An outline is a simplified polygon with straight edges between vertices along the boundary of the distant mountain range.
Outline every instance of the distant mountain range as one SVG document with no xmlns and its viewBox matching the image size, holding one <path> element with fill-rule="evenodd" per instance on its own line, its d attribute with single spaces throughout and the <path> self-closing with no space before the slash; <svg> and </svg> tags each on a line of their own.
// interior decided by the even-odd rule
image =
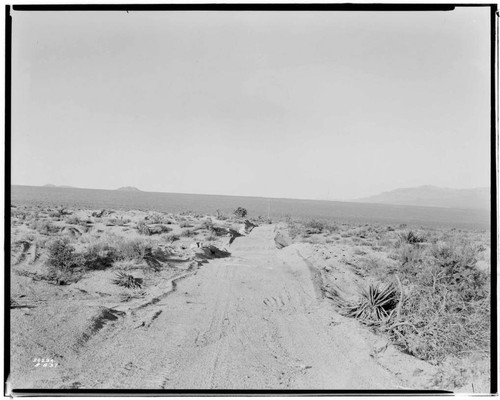
<svg viewBox="0 0 500 400">
<path fill-rule="evenodd" d="M 135 187 L 129 186 L 124 186 L 126 187 L 121 187 L 115 190 L 120 191 L 139 192 L 141 192 L 141 190 Z M 53 188 L 78 188 L 78 187 L 66 185 L 61 185 L 47 184 L 42 187 Z"/>
<path fill-rule="evenodd" d="M 409 205 L 469 209 L 475 209 L 490 210 L 490 188 L 455 189 L 426 185 L 424 186 L 409 188 L 401 188 L 368 197 L 352 200 L 356 202 L 401 205 Z"/>
<path fill-rule="evenodd" d="M 77 187 L 66 185 L 57 185 L 51 184 L 47 184 L 42 187 L 62 188 L 75 188 Z"/>
<path fill-rule="evenodd" d="M 136 192 L 140 192 L 141 190 L 137 189 L 139 188 L 128 186 L 124 186 L 126 187 L 121 187 L 115 190 L 119 191 L 123 191 Z"/>
</svg>

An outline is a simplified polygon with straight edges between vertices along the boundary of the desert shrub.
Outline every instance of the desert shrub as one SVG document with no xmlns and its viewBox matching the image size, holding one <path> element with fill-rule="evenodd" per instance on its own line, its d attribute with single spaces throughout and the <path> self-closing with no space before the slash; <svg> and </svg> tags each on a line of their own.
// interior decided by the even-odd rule
<svg viewBox="0 0 500 400">
<path fill-rule="evenodd" d="M 233 213 L 236 217 L 243 218 L 247 216 L 247 211 L 246 209 L 242 207 L 238 207 Z"/>
<path fill-rule="evenodd" d="M 81 253 L 83 259 L 83 263 L 85 270 L 103 270 L 112 267 L 114 261 L 116 257 L 116 249 L 108 245 L 102 245 L 95 243 L 85 249 L 85 251 Z"/>
<path fill-rule="evenodd" d="M 66 210 L 66 209 L 62 207 L 53 210 L 49 210 L 48 212 L 48 216 L 54 218 L 60 218 L 66 215 L 70 215 L 71 213 L 71 211 Z"/>
<path fill-rule="evenodd" d="M 142 260 L 148 251 L 148 250 L 152 248 L 152 244 L 149 240 L 145 240 L 138 238 L 131 239 L 124 239 L 116 243 L 115 247 L 114 260 Z"/>
<path fill-rule="evenodd" d="M 216 210 L 216 213 L 217 219 L 222 220 L 226 220 L 230 217 L 229 216 L 220 210 L 218 210 L 220 209 Z"/>
<path fill-rule="evenodd" d="M 391 261 L 384 258 L 372 255 L 368 255 L 360 259 L 355 268 L 361 275 L 366 276 L 370 276 L 375 278 L 380 281 L 385 281 L 393 274 L 397 271 L 397 266 L 392 262 L 388 262 Z"/>
<path fill-rule="evenodd" d="M 107 257 L 110 257 L 113 262 L 131 260 L 142 260 L 146 254 L 147 250 L 153 248 L 153 243 L 150 238 L 138 237 L 132 238 L 128 238 L 115 234 L 107 234 L 100 237 L 95 237 L 85 241 L 86 246 L 85 252 L 89 254 L 102 256 L 104 258 L 103 263 L 109 266 L 106 262 Z"/>
<path fill-rule="evenodd" d="M 170 243 L 171 243 L 180 239 L 180 236 L 178 234 L 170 233 L 163 236 L 166 241 Z"/>
<path fill-rule="evenodd" d="M 490 294 L 489 287 L 490 278 L 488 274 L 475 268 L 477 253 L 474 247 L 463 243 L 452 241 L 434 245 L 417 268 L 402 268 L 400 272 L 406 284 L 404 300 L 401 305 L 400 324 L 391 330 L 394 340 L 412 354 L 426 360 L 442 360 L 449 356 L 460 356 L 467 353 L 477 351 L 487 352 L 489 347 Z"/>
<path fill-rule="evenodd" d="M 156 212 L 149 214 L 146 218 L 146 220 L 152 224 L 160 224 L 164 223 L 164 216 L 161 214 Z"/>
<path fill-rule="evenodd" d="M 187 229 L 183 231 L 180 234 L 181 237 L 191 237 L 195 235 L 197 233 L 193 230 L 191 229 Z"/>
<path fill-rule="evenodd" d="M 123 226 L 131 222 L 131 220 L 126 218 L 110 218 L 106 219 L 106 225 L 119 226 Z"/>
<path fill-rule="evenodd" d="M 217 236 L 213 234 L 209 234 L 209 235 L 205 237 L 205 240 L 210 242 L 218 240 L 218 237 Z"/>
<path fill-rule="evenodd" d="M 390 256 L 392 258 L 399 261 L 403 267 L 405 267 L 408 269 L 414 268 L 423 262 L 425 254 L 421 248 L 407 244 L 406 245 L 402 245 L 393 252 Z"/>
<path fill-rule="evenodd" d="M 387 332 L 394 342 L 405 351 L 421 359 L 439 363 L 451 357 L 459 359 L 472 354 L 488 355 L 490 339 L 490 274 L 475 267 L 480 253 L 477 245 L 459 233 L 443 234 L 432 244 L 422 246 L 414 235 L 406 235 L 391 255 L 397 262 L 367 257 L 356 266 L 363 274 L 380 282 L 397 282 L 397 294 L 392 298 L 396 305 L 392 313 L 375 325 L 379 329 Z M 361 309 L 360 301 L 353 303 L 351 299 L 347 304 L 352 309 L 347 309 L 350 316 L 372 320 L 359 313 Z"/>
<path fill-rule="evenodd" d="M 304 228 L 304 226 L 302 224 L 293 222 L 289 222 L 288 225 L 288 231 L 291 238 L 294 239 L 298 237 L 303 235 L 305 233 Z"/>
<path fill-rule="evenodd" d="M 213 221 L 209 218 L 202 222 L 200 226 L 202 229 L 211 230 L 214 225 Z"/>
<path fill-rule="evenodd" d="M 69 244 L 68 240 L 58 239 L 48 245 L 48 253 L 49 275 L 52 279 L 66 283 L 72 281 L 76 281 L 79 279 L 84 268 L 84 261 L 83 257 L 75 252 L 75 248 Z"/>
<path fill-rule="evenodd" d="M 137 227 L 138 232 L 144 235 L 149 236 L 151 233 L 149 228 L 147 224 L 143 221 L 139 221 L 137 224 L 136 229 Z"/>
<path fill-rule="evenodd" d="M 425 238 L 412 231 L 406 231 L 398 233 L 398 238 L 397 245 L 411 244 L 415 244 L 424 242 Z"/>
<path fill-rule="evenodd" d="M 439 286 L 435 287 L 422 285 L 408 288 L 401 309 L 399 322 L 389 329 L 394 341 L 411 354 L 424 360 L 441 361 L 451 355 L 459 357 L 474 351 L 487 352 L 489 347 L 490 318 L 489 307 L 489 299 L 486 298 L 465 303 L 458 292 L 445 290 Z"/>
<path fill-rule="evenodd" d="M 307 221 L 304 225 L 306 229 L 321 232 L 326 228 L 326 223 L 323 221 L 316 220 L 312 219 L 314 220 Z"/>
<path fill-rule="evenodd" d="M 65 222 L 68 224 L 77 225 L 81 223 L 81 221 L 78 217 L 74 215 L 70 215 L 65 218 Z"/>
<path fill-rule="evenodd" d="M 59 232 L 59 228 L 49 221 L 45 220 L 41 220 L 39 221 L 34 221 L 29 225 L 31 229 L 33 229 L 44 235 L 48 235 Z"/>
<path fill-rule="evenodd" d="M 25 220 L 26 219 L 28 215 L 28 211 L 20 209 L 14 208 L 15 209 L 11 209 L 11 218 L 17 218 L 21 220 Z"/>
</svg>

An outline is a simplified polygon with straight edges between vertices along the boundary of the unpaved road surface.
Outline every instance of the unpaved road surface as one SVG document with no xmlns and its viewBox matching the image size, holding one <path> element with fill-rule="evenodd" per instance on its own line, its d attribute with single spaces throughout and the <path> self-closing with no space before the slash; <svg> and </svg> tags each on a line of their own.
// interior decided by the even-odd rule
<svg viewBox="0 0 500 400">
<path fill-rule="evenodd" d="M 60 367 L 44 371 L 46 381 L 53 387 L 94 388 L 168 389 L 397 389 L 415 385 L 410 382 L 414 367 L 407 364 L 396 372 L 396 362 L 379 362 L 373 352 L 376 337 L 353 321 L 339 316 L 326 299 L 322 299 L 314 274 L 298 250 L 293 246 L 278 250 L 274 244 L 275 226 L 270 225 L 255 228 L 249 236 L 239 238 L 230 246 L 231 257 L 210 261 L 174 284 L 175 290 L 155 303 L 126 313 L 110 323 L 87 341 L 73 354 L 67 354 Z"/>
</svg>

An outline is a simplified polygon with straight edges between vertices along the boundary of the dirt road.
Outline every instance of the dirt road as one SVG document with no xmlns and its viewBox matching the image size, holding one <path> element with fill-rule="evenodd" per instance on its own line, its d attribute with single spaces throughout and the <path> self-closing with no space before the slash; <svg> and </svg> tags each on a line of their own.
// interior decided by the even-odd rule
<svg viewBox="0 0 500 400">
<path fill-rule="evenodd" d="M 391 371 L 373 356 L 374 336 L 355 322 L 339 316 L 314 284 L 314 275 L 294 246 L 278 250 L 274 244 L 275 225 L 255 228 L 249 236 L 237 239 L 230 247 L 231 257 L 212 261 L 178 282 L 174 291 L 156 303 L 129 312 L 91 338 L 75 354 L 67 356 L 62 367 L 50 379 L 57 388 L 65 384 L 75 388 L 200 389 L 395 389 L 404 387 L 401 372 Z"/>
</svg>

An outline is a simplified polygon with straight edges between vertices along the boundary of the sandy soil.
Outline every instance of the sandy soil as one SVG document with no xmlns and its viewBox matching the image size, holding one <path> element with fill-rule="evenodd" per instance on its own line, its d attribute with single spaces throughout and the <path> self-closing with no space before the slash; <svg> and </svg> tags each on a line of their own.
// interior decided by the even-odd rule
<svg viewBox="0 0 500 400">
<path fill-rule="evenodd" d="M 356 321 L 340 316 L 322 295 L 321 282 L 334 276 L 342 282 L 342 276 L 349 273 L 343 266 L 340 247 L 337 261 L 330 262 L 327 273 L 314 267 L 311 259 L 319 260 L 317 252 L 312 244 L 293 244 L 278 250 L 274 240 L 279 229 L 278 225 L 265 225 L 256 228 L 246 236 L 238 237 L 228 248 L 232 256 L 187 268 L 177 268 L 142 278 L 156 281 L 153 289 L 147 298 L 134 299 L 126 303 L 115 301 L 116 297 L 104 283 L 111 271 L 99 271 L 69 287 L 61 287 L 42 282 L 48 302 L 30 297 L 32 307 L 12 308 L 12 369 L 10 379 L 12 387 L 39 388 L 221 389 L 427 389 L 435 370 L 430 364 L 399 352 L 385 340 L 375 335 Z M 30 277 L 15 276 L 19 293 L 28 291 Z M 36 357 L 48 357 L 57 366 L 42 368 L 36 367 Z"/>
</svg>

